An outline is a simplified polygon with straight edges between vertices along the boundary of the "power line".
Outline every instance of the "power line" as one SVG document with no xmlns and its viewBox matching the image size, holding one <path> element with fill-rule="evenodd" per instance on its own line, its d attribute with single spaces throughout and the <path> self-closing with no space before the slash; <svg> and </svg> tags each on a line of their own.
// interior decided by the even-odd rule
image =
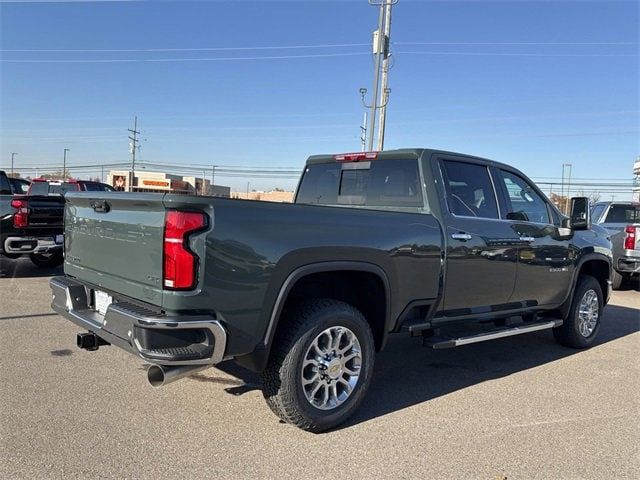
<svg viewBox="0 0 640 480">
<path fill-rule="evenodd" d="M 197 47 L 151 48 L 119 49 L 115 48 L 99 49 L 60 49 L 26 48 L 16 49 L 0 48 L 0 52 L 15 53 L 142 53 L 165 52 L 191 52 L 214 51 L 248 51 L 302 49 L 347 48 L 369 46 L 369 43 L 344 43 L 340 44 L 287 45 L 259 46 L 221 47 Z M 640 45 L 640 42 L 436 42 L 391 42 L 395 45 L 414 46 L 503 46 L 631 46 Z"/>
<path fill-rule="evenodd" d="M 183 62 L 210 62 L 245 61 L 324 58 L 339 57 L 366 56 L 371 55 L 366 52 L 350 52 L 348 53 L 337 53 L 294 55 L 257 56 L 245 57 L 208 57 L 186 58 L 159 58 L 109 59 L 11 59 L 1 58 L 0 62 L 5 63 L 49 63 L 53 64 L 60 63 L 76 64 L 91 63 L 160 63 Z M 637 58 L 637 54 L 598 53 L 588 54 L 525 53 L 501 52 L 450 52 L 428 51 L 399 51 L 398 54 L 410 55 L 455 56 L 493 56 L 516 57 L 630 57 Z"/>
<path fill-rule="evenodd" d="M 241 57 L 212 57 L 190 58 L 166 58 L 154 59 L 150 58 L 142 59 L 139 58 L 135 59 L 9 59 L 1 58 L 0 62 L 7 63 L 136 63 L 183 62 L 241 61 L 246 60 L 270 60 L 293 59 L 320 58 L 360 56 L 369 55 L 367 52 L 350 52 L 348 53 L 307 54 L 299 55 L 285 55 L 263 56 Z"/>
<path fill-rule="evenodd" d="M 620 45 L 640 45 L 640 42 L 404 42 L 392 42 L 397 45 L 415 46 L 426 45 L 450 45 L 469 46 L 467 45 L 480 46 L 482 45 L 487 46 L 597 46 Z"/>
<path fill-rule="evenodd" d="M 354 47 L 369 46 L 369 43 L 348 43 L 344 44 L 330 44 L 308 45 L 270 46 L 225 47 L 206 47 L 184 48 L 153 48 L 131 49 L 0 49 L 0 52 L 66 53 L 124 53 L 128 52 L 132 53 L 137 52 L 141 53 L 166 52 L 190 52 L 213 51 L 237 51 L 270 50 L 302 49 L 341 48 L 347 48 Z"/>
<path fill-rule="evenodd" d="M 454 56 L 494 56 L 517 57 L 633 57 L 637 58 L 638 54 L 601 53 L 587 53 L 583 54 L 563 53 L 527 53 L 505 52 L 450 52 L 428 51 L 399 51 L 398 54 L 413 55 Z"/>
</svg>

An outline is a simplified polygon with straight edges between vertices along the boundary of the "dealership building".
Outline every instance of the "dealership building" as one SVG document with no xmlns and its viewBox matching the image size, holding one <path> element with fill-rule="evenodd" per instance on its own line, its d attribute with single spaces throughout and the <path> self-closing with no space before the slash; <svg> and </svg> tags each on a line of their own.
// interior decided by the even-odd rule
<svg viewBox="0 0 640 480">
<path fill-rule="evenodd" d="M 199 177 L 191 176 L 184 176 L 160 172 L 155 172 L 144 170 L 136 170 L 133 174 L 132 191 L 139 192 L 164 193 L 169 192 L 179 194 L 216 196 L 221 197 L 230 197 L 230 187 L 211 184 L 210 180 Z M 111 170 L 106 178 L 107 182 L 117 190 L 124 191 L 129 191 L 129 184 L 131 176 L 131 170 Z"/>
</svg>

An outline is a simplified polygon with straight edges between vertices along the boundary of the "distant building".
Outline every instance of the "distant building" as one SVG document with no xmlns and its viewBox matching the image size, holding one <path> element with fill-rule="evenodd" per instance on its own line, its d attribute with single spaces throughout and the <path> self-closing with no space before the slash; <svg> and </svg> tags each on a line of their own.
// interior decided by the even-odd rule
<svg viewBox="0 0 640 480">
<path fill-rule="evenodd" d="M 246 193 L 247 192 L 234 192 L 231 194 L 231 198 L 265 201 L 286 203 L 290 203 L 293 201 L 294 193 L 293 191 L 284 191 L 275 190 L 271 191 L 254 191 Z"/>
<path fill-rule="evenodd" d="M 633 168 L 634 179 L 633 181 L 634 185 L 633 190 L 633 200 L 640 202 L 640 157 L 638 157 L 635 162 Z"/>
<path fill-rule="evenodd" d="M 183 176 L 161 172 L 155 172 L 143 170 L 133 172 L 133 186 L 132 191 L 138 192 L 164 193 L 168 192 L 180 194 L 216 196 L 229 198 L 231 193 L 230 187 L 217 185 L 211 185 L 210 180 L 192 176 Z M 125 170 L 111 170 L 107 177 L 107 183 L 113 186 L 116 190 L 125 191 L 129 191 L 129 180 L 131 175 L 131 171 Z"/>
</svg>

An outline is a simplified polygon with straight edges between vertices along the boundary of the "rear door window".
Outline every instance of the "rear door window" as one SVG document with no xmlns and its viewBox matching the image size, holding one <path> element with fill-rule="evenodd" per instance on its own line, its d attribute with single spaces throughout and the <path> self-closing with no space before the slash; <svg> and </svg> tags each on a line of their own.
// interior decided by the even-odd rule
<svg viewBox="0 0 640 480">
<path fill-rule="evenodd" d="M 361 162 L 312 164 L 307 166 L 299 188 L 296 203 L 359 206 L 377 208 L 417 209 L 424 207 L 417 159 L 394 159 L 392 160 L 376 160 Z"/>
<path fill-rule="evenodd" d="M 456 216 L 491 218 L 495 219 L 499 218 L 496 198 L 487 167 L 482 165 L 456 161 L 444 160 L 442 172 L 444 177 L 449 211 Z"/>
</svg>

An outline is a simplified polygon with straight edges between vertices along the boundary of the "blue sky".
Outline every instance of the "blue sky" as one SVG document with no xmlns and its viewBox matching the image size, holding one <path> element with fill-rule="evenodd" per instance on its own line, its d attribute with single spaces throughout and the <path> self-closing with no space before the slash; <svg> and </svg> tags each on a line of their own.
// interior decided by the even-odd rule
<svg viewBox="0 0 640 480">
<path fill-rule="evenodd" d="M 6 167 L 13 151 L 19 166 L 45 166 L 61 161 L 63 148 L 69 148 L 71 165 L 128 160 L 127 131 L 137 113 L 144 140 L 140 158 L 148 161 L 227 165 L 300 167 L 309 153 L 357 151 L 363 110 L 357 89 L 371 86 L 372 71 L 370 39 L 377 22 L 377 10 L 365 1 L 207 1 L 1 2 L 2 85 L 0 166 Z M 392 31 L 394 66 L 390 74 L 391 97 L 385 148 L 424 146 L 470 153 L 513 164 L 534 177 L 560 177 L 562 162 L 572 162 L 574 178 L 631 178 L 631 165 L 640 152 L 639 114 L 638 3 L 617 1 L 449 2 L 401 0 L 394 9 Z M 253 181 L 258 188 L 291 187 L 295 181 Z M 241 180 L 229 178 L 223 183 L 234 185 Z"/>
</svg>

